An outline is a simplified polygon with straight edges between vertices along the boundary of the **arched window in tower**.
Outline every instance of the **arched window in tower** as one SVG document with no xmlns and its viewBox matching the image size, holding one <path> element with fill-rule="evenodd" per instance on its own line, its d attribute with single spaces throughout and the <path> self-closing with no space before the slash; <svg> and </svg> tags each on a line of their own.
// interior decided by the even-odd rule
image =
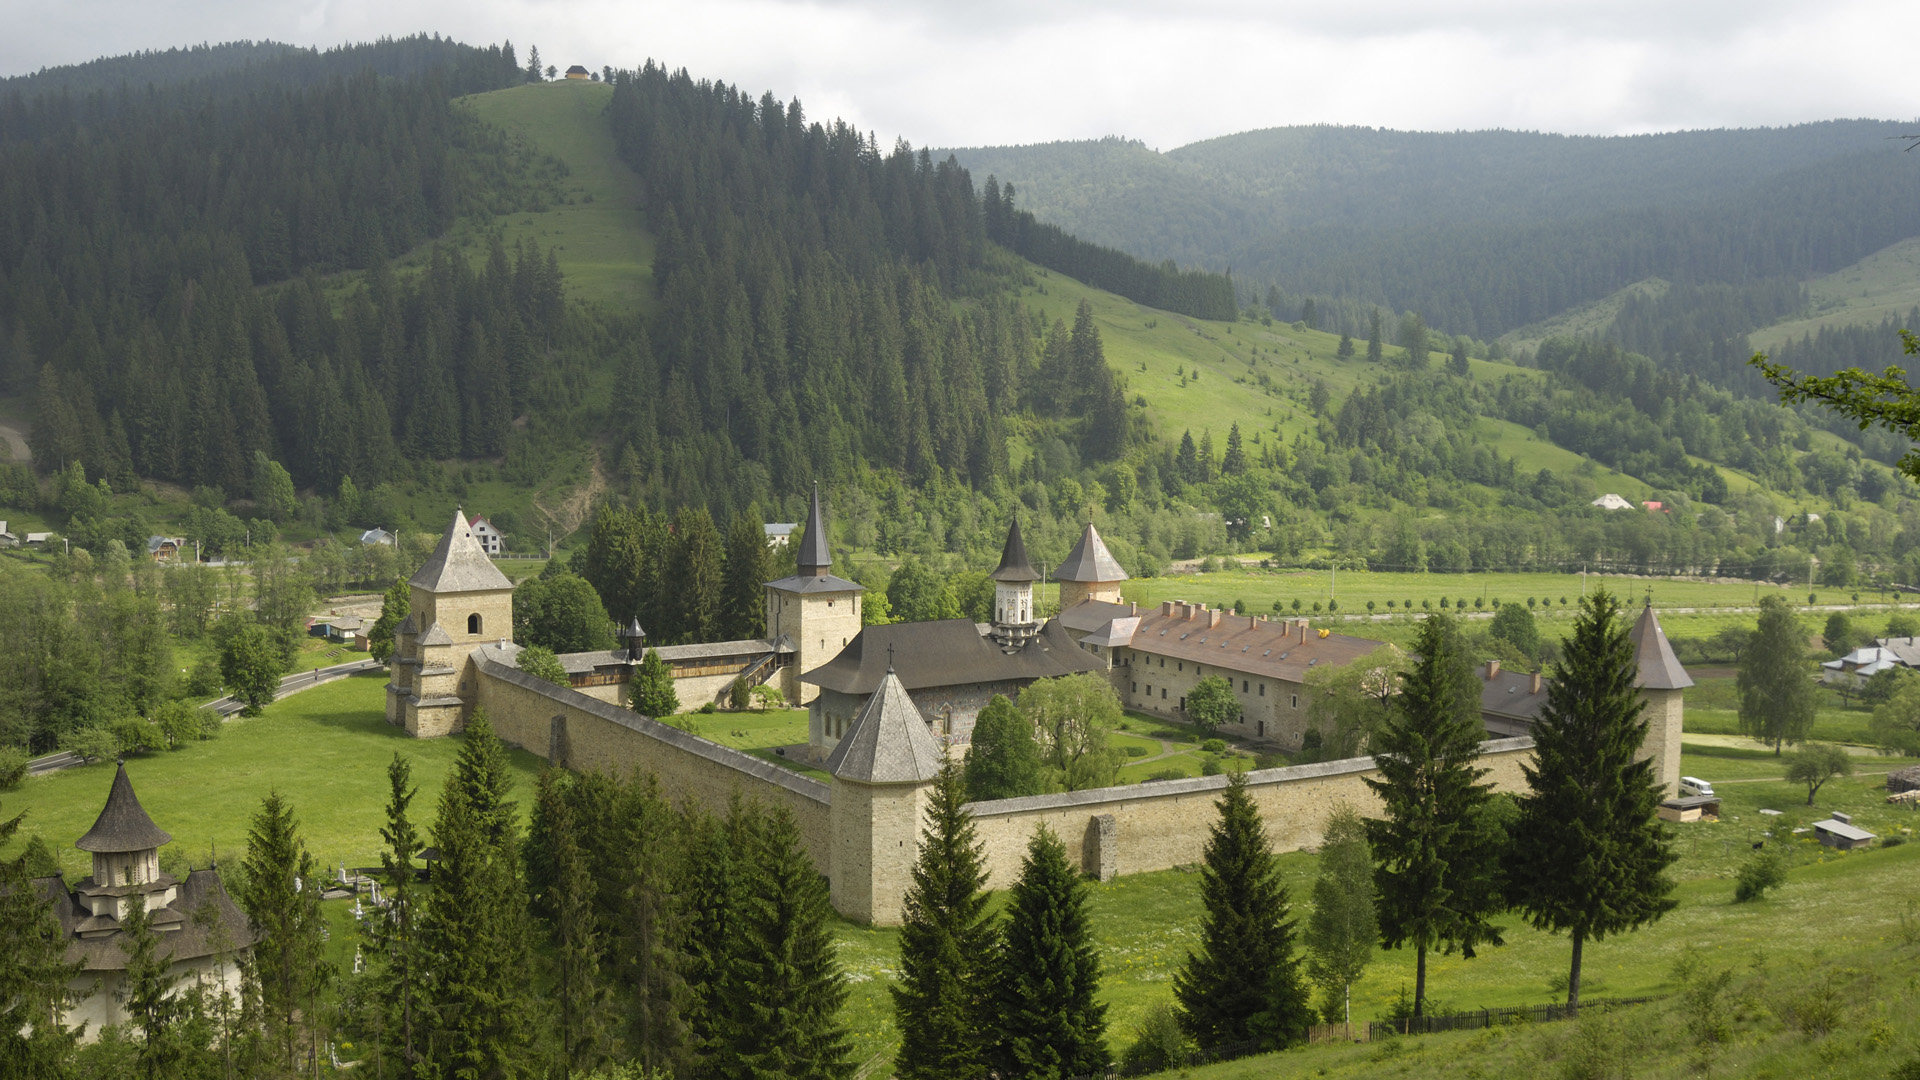
<svg viewBox="0 0 1920 1080">
<path fill-rule="evenodd" d="M 467 633 L 470 635 L 480 635 L 483 631 L 483 623 L 482 616 L 478 613 L 469 614 L 467 621 Z"/>
</svg>

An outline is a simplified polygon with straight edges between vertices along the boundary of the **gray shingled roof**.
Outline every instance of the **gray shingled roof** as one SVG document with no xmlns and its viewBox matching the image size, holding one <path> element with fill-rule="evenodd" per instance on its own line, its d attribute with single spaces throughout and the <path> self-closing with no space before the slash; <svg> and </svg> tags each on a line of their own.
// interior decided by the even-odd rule
<svg viewBox="0 0 1920 1080">
<path fill-rule="evenodd" d="M 1129 576 L 1113 557 L 1099 536 L 1093 524 L 1089 522 L 1078 542 L 1054 574 L 1055 580 L 1085 583 L 1109 583 L 1127 580 Z"/>
<path fill-rule="evenodd" d="M 104 807 L 93 826 L 75 845 L 79 850 L 102 853 L 134 852 L 157 848 L 171 841 L 171 835 L 155 825 L 138 800 L 124 766 L 120 762 Z"/>
<path fill-rule="evenodd" d="M 513 589 L 512 582 L 495 567 L 473 534 L 472 527 L 457 508 L 450 526 L 427 561 L 409 580 L 410 585 L 438 593 L 462 593 Z"/>
<path fill-rule="evenodd" d="M 1038 580 L 1039 576 L 1030 563 L 1017 518 L 1012 522 L 1003 550 L 1003 556 L 997 568 L 990 576 L 995 581 L 1013 583 L 1030 583 Z"/>
<path fill-rule="evenodd" d="M 865 586 L 829 574 L 817 575 L 793 575 L 767 583 L 766 587 L 793 593 L 807 594 L 837 592 L 859 593 L 865 591 Z"/>
<path fill-rule="evenodd" d="M 1653 689 L 1683 689 L 1695 685 L 1674 654 L 1650 604 L 1648 604 L 1630 632 L 1629 637 L 1639 669 L 1635 684 L 1636 688 Z"/>
<path fill-rule="evenodd" d="M 976 623 L 960 619 L 869 626 L 863 629 L 833 660 L 802 675 L 802 681 L 850 695 L 872 694 L 880 685 L 891 664 L 903 685 L 912 690 L 977 683 L 1029 680 L 1104 669 L 1103 663 L 1079 648 L 1055 619 L 1046 622 L 1032 641 L 1010 652 L 982 635 Z"/>
<path fill-rule="evenodd" d="M 248 919 L 232 900 L 215 869 L 192 870 L 180 884 L 173 903 L 155 914 L 157 921 L 172 922 L 180 927 L 162 934 L 158 948 L 160 955 L 179 962 L 251 947 L 257 940 Z M 67 937 L 66 962 L 80 964 L 85 971 L 124 970 L 127 963 L 124 933 L 81 939 L 74 936 L 85 922 L 90 930 L 100 927 L 59 877 L 35 879 L 32 883 L 52 910 Z M 162 911 L 173 917 L 162 918 Z"/>
<path fill-rule="evenodd" d="M 831 559 L 827 530 L 824 525 L 818 489 L 817 485 L 813 492 L 803 540 L 796 557 L 796 563 L 802 576 L 823 576 L 831 569 Z"/>
<path fill-rule="evenodd" d="M 890 669 L 826 762 L 826 769 L 838 779 L 868 784 L 921 783 L 935 778 L 945 758 L 920 712 L 895 672 Z"/>
<path fill-rule="evenodd" d="M 452 645 L 453 641 L 449 633 L 436 622 L 430 625 L 421 636 L 418 644 L 426 646 Z"/>
</svg>

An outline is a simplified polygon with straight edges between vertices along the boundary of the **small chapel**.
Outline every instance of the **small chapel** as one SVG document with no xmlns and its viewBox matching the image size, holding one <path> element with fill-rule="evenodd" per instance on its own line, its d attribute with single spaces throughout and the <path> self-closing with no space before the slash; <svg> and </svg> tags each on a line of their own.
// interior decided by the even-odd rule
<svg viewBox="0 0 1920 1080">
<path fill-rule="evenodd" d="M 82 1040 L 96 1039 L 101 1028 L 129 1020 L 123 1001 L 127 956 L 125 922 L 137 904 L 148 912 L 160 955 L 170 959 L 170 972 L 184 986 L 200 981 L 216 992 L 239 993 L 241 963 L 256 940 L 250 922 L 226 892 L 216 868 L 192 870 L 181 880 L 160 870 L 158 851 L 173 838 L 155 824 L 140 803 L 123 761 L 118 768 L 99 817 L 74 846 L 92 855 L 92 873 L 70 889 L 59 876 L 36 879 L 32 884 L 52 909 L 67 943 L 66 960 L 81 967 L 70 984 L 70 1005 L 63 1022 L 69 1026 L 83 1026 Z"/>
</svg>

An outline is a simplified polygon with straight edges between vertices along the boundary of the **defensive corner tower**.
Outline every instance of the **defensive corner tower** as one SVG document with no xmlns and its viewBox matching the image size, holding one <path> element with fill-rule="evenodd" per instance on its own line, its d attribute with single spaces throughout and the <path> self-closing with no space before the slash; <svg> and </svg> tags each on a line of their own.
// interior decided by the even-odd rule
<svg viewBox="0 0 1920 1080">
<path fill-rule="evenodd" d="M 1694 684 L 1676 657 L 1649 602 L 1628 635 L 1639 670 L 1635 684 L 1646 703 L 1644 714 L 1649 726 L 1642 756 L 1652 758 L 1654 777 L 1666 798 L 1677 795 L 1683 731 L 1683 691 Z"/>
<path fill-rule="evenodd" d="M 768 638 L 776 642 L 785 636 L 795 649 L 792 663 L 786 667 L 781 688 L 790 704 L 805 705 L 818 695 L 815 687 L 799 680 L 800 674 L 831 661 L 861 629 L 861 585 L 832 575 L 827 529 L 824 524 L 819 493 L 816 485 L 797 558 L 797 574 L 766 583 L 766 624 Z"/>
<path fill-rule="evenodd" d="M 1086 599 L 1118 604 L 1122 602 L 1120 586 L 1129 577 L 1108 550 L 1090 520 L 1080 539 L 1054 575 L 1060 589 L 1060 611 L 1065 612 Z"/>
<path fill-rule="evenodd" d="M 410 579 L 410 613 L 397 629 L 386 708 L 386 719 L 417 737 L 436 737 L 462 729 L 475 690 L 468 656 L 484 642 L 511 638 L 513 584 L 488 558 L 464 513 L 457 509 L 450 525 L 426 563 Z"/>
<path fill-rule="evenodd" d="M 826 768 L 834 778 L 831 817 L 830 883 L 833 908 L 850 918 L 877 925 L 899 925 L 903 920 L 903 903 L 917 858 L 921 823 L 930 788 L 946 759 L 921 713 L 890 665 L 880 684 L 827 760 Z"/>
</svg>

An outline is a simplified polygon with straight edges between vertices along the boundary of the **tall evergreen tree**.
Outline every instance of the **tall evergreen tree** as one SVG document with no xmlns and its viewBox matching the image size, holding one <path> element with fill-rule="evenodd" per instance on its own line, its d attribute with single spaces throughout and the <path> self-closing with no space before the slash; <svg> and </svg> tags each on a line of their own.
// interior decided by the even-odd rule
<svg viewBox="0 0 1920 1080">
<path fill-rule="evenodd" d="M 1313 910 L 1306 927 L 1309 974 L 1327 995 L 1326 1017 L 1332 1020 L 1337 999 L 1341 1021 L 1350 1023 L 1350 988 L 1372 959 L 1379 933 L 1371 859 L 1363 820 L 1350 808 L 1344 807 L 1329 818 L 1319 854 L 1318 874 L 1313 891 Z"/>
<path fill-rule="evenodd" d="M 79 972 L 79 965 L 65 962 L 66 938 L 50 907 L 30 882 L 37 869 L 28 862 L 35 849 L 31 846 L 19 856 L 0 863 L 0 1061 L 12 1063 L 22 1076 L 59 1080 L 72 1074 L 72 1057 L 77 1033 L 58 1021 L 68 1000 L 67 981 Z M 0 820 L 0 846 L 8 846 L 25 815 Z"/>
<path fill-rule="evenodd" d="M 1227 441 L 1225 454 L 1221 462 L 1222 473 L 1230 476 L 1244 474 L 1248 465 L 1237 420 L 1231 425 Z"/>
<path fill-rule="evenodd" d="M 541 857 L 552 861 L 552 882 L 534 902 L 544 911 L 549 947 L 546 959 L 551 978 L 554 1034 L 558 1041 L 555 1070 L 562 1080 L 591 1071 L 608 1056 L 610 1037 L 611 998 L 601 970 L 602 935 L 594 908 L 594 884 L 573 809 L 551 769 L 542 774 L 535 811 L 545 825 L 539 838 L 545 849 Z"/>
<path fill-rule="evenodd" d="M 122 926 L 122 945 L 126 958 L 122 994 L 129 1025 L 139 1033 L 139 1045 L 135 1055 L 135 1066 L 144 1080 L 170 1080 L 189 1071 L 188 1062 L 194 1055 L 193 1035 L 189 1028 L 193 1003 L 188 994 L 180 992 L 178 975 L 173 973 L 170 953 L 163 953 L 158 932 L 152 926 L 151 914 L 144 903 L 130 905 Z"/>
<path fill-rule="evenodd" d="M 739 981 L 744 968 L 734 961 L 745 937 L 741 920 L 748 867 L 746 854 L 760 819 L 736 801 L 726 822 L 701 814 L 690 822 L 688 877 L 685 889 L 685 977 L 690 993 L 685 1014 L 692 1060 L 691 1075 L 704 1080 L 733 1077 L 744 1072 L 739 1047 L 747 1038 L 745 1014 L 746 991 Z"/>
<path fill-rule="evenodd" d="M 1627 624 L 1614 597 L 1604 590 L 1582 599 L 1581 610 L 1549 688 L 1547 704 L 1531 730 L 1536 743 L 1533 762 L 1522 766 L 1530 790 L 1521 797 L 1510 850 L 1509 896 L 1535 927 L 1570 933 L 1572 943 L 1567 1007 L 1578 1009 L 1583 944 L 1644 925 L 1673 908 L 1673 883 L 1664 871 L 1676 859 L 1667 831 L 1656 816 L 1662 793 L 1642 748 L 1648 731 Z"/>
<path fill-rule="evenodd" d="M 1741 731 L 1764 743 L 1770 743 L 1779 757 L 1784 744 L 1803 740 L 1811 727 L 1815 705 L 1805 632 L 1784 596 L 1768 595 L 1761 600 L 1756 630 L 1740 660 L 1737 682 L 1740 699 L 1738 718 Z"/>
<path fill-rule="evenodd" d="M 1370 312 L 1369 323 L 1369 331 L 1366 349 L 1367 360 L 1372 363 L 1378 363 L 1382 361 L 1384 356 L 1382 336 L 1382 318 L 1378 309 L 1374 309 Z"/>
<path fill-rule="evenodd" d="M 1475 766 L 1485 731 L 1479 712 L 1480 688 L 1455 620 L 1438 613 L 1424 618 L 1413 651 L 1418 655 L 1385 722 L 1370 740 L 1379 777 L 1365 779 L 1384 804 L 1385 818 L 1367 821 L 1367 836 L 1373 850 L 1383 944 L 1392 949 L 1410 945 L 1416 952 L 1414 1016 L 1424 1015 L 1428 952 L 1459 947 L 1470 957 L 1476 944 L 1501 942 L 1499 930 L 1489 919 L 1499 908 L 1498 841 L 1487 814 L 1492 785 L 1480 782 L 1486 770 Z"/>
<path fill-rule="evenodd" d="M 476 711 L 466 728 L 463 745 L 442 793 L 432 836 L 440 852 L 420 923 L 423 959 L 433 975 L 431 1026 L 424 1039 L 424 1071 L 439 1074 L 513 1078 L 529 1075 L 532 1069 L 527 917 L 505 751 L 482 711 Z"/>
<path fill-rule="evenodd" d="M 1172 984 L 1182 1026 L 1203 1049 L 1272 1050 L 1303 1040 L 1313 1017 L 1296 950 L 1289 897 L 1259 815 L 1246 789 L 1244 775 L 1235 773 L 1216 806 L 1220 813 L 1204 848 L 1200 884 L 1203 915 L 1199 953 L 1190 952 Z"/>
<path fill-rule="evenodd" d="M 723 540 L 705 506 L 682 510 L 675 516 L 672 567 L 672 579 L 679 606 L 676 624 L 661 631 L 685 642 L 704 642 L 718 640 L 717 631 L 724 619 L 724 591 Z"/>
<path fill-rule="evenodd" d="M 1019 880 L 1011 889 L 997 962 L 995 1005 L 999 1020 L 999 1039 L 992 1056 L 999 1075 L 1049 1080 L 1105 1074 L 1111 1062 L 1106 1045 L 1106 1007 L 1097 1001 L 1099 966 L 1086 911 L 1086 887 L 1067 861 L 1064 845 L 1044 824 L 1030 840 Z"/>
<path fill-rule="evenodd" d="M 930 795 L 920 852 L 912 873 L 901 934 L 901 976 L 891 990 L 901 1042 L 894 1069 L 904 1080 L 980 1080 L 987 1075 L 987 1043 L 994 1019 L 988 1014 L 993 928 L 986 910 L 984 853 L 964 804 L 967 800 L 959 770 L 949 758 L 939 774 Z"/>
<path fill-rule="evenodd" d="M 722 634 L 732 641 L 765 637 L 766 599 L 765 582 L 772 577 L 764 522 L 756 510 L 734 514 L 728 524 L 724 580 L 724 612 Z"/>
<path fill-rule="evenodd" d="M 396 752 L 388 768 L 390 795 L 381 835 L 385 843 L 381 853 L 382 875 L 386 882 L 384 918 L 365 922 L 372 947 L 376 1044 L 375 1051 L 384 1068 L 390 1067 L 396 1077 L 407 1080 L 418 1075 L 426 1023 L 425 993 L 427 982 L 419 933 L 420 897 L 413 864 L 423 846 L 408 811 L 417 791 L 411 780 L 411 761 Z"/>
<path fill-rule="evenodd" d="M 736 990 L 743 992 L 742 1026 L 732 1032 L 743 1076 L 791 1078 L 795 1080 L 841 1080 L 852 1075 L 849 1035 L 838 1015 L 849 993 L 829 928 L 831 913 L 827 885 L 802 847 L 797 823 L 783 806 L 768 813 L 762 825 L 754 831 L 738 920 L 742 939 L 733 958 Z"/>
<path fill-rule="evenodd" d="M 254 818 L 249 833 L 241 902 L 255 930 L 254 960 L 259 977 L 269 1037 L 278 1044 L 278 1061 L 289 1070 L 297 1068 L 299 1050 L 296 1017 L 304 1018 L 310 1034 L 318 1020 L 317 997 L 332 975 L 324 956 L 324 921 L 319 908 L 320 874 L 300 837 L 291 807 L 277 791 L 269 791 Z"/>
</svg>

